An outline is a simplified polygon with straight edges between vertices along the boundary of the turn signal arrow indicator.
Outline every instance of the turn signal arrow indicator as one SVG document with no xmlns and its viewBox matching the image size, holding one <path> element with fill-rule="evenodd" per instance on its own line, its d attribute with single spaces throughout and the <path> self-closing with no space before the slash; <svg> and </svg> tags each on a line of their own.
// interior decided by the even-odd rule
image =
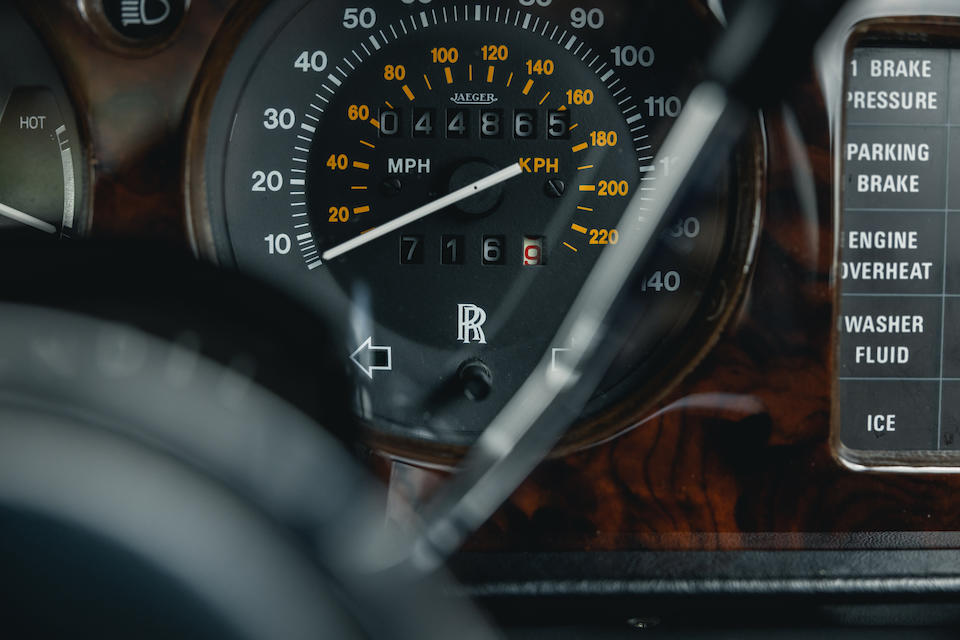
<svg viewBox="0 0 960 640">
<path fill-rule="evenodd" d="M 392 347 L 386 346 L 374 346 L 372 336 L 366 339 L 349 357 L 368 378 L 373 379 L 375 371 L 392 371 Z"/>
</svg>

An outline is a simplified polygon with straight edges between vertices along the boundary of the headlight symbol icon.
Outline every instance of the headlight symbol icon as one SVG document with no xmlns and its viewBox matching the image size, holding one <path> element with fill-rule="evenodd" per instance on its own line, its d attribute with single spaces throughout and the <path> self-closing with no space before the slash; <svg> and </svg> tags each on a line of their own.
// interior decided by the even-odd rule
<svg viewBox="0 0 960 640">
<path fill-rule="evenodd" d="M 169 0 L 122 0 L 121 7 L 122 26 L 139 25 L 151 26 L 162 23 L 170 16 L 171 10 Z"/>
</svg>

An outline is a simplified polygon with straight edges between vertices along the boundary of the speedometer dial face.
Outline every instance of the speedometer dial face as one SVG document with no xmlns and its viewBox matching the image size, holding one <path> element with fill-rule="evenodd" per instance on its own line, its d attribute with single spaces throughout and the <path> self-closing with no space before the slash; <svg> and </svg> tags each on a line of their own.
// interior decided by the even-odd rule
<svg viewBox="0 0 960 640">
<path fill-rule="evenodd" d="M 425 12 L 385 30 L 387 43 L 379 34 L 346 54 L 355 60 L 380 47 L 388 51 L 358 63 L 355 71 L 329 76 L 303 117 L 306 196 L 290 206 L 310 218 L 310 236 L 302 236 L 302 254 L 308 269 L 325 267 L 345 291 L 368 288 L 380 324 L 421 346 L 444 352 L 457 344 L 494 344 L 503 349 L 536 340 L 548 327 L 539 316 L 542 309 L 565 309 L 577 292 L 577 282 L 602 246 L 618 240 L 615 226 L 631 188 L 640 188 L 640 168 L 649 170 L 652 146 L 633 100 L 616 105 L 600 77 L 616 85 L 614 70 L 598 75 L 558 40 L 561 29 L 524 31 L 535 20 L 515 11 L 509 24 L 497 20 L 493 8 L 476 6 L 466 22 Z M 519 168 L 508 179 L 336 258 L 331 249 L 435 200 L 515 165 Z M 525 292 L 524 311 L 503 316 L 504 326 L 488 338 L 494 310 L 523 267 L 551 270 L 551 286 Z M 562 229 L 557 227 L 556 208 L 569 207 Z M 494 371 L 496 354 L 476 353 Z M 611 153 L 590 153 L 599 144 L 617 149 Z M 631 133 L 628 114 L 636 114 Z"/>
<path fill-rule="evenodd" d="M 651 201 L 672 159 L 654 160 L 666 123 L 680 111 L 691 43 L 660 42 L 653 19 L 689 21 L 691 41 L 706 40 L 710 24 L 683 4 L 666 11 L 630 1 L 590 7 L 540 0 L 502 3 L 391 2 L 363 7 L 327 2 L 273 4 L 253 23 L 228 69 L 212 112 L 205 162 L 213 246 L 218 258 L 271 280 L 339 318 L 345 328 L 344 361 L 360 380 L 356 411 L 373 429 L 407 439 L 466 445 L 489 422 L 546 353 L 559 365 L 568 346 L 549 342 L 601 252 L 615 249 L 622 231 L 617 226 L 631 197 Z M 688 327 L 698 313 L 718 315 L 708 296 L 720 261 L 732 257 L 737 209 L 722 184 L 688 207 L 666 230 L 638 294 L 649 299 L 635 332 L 597 397 L 598 408 L 663 369 L 656 357 L 697 337 Z"/>
</svg>

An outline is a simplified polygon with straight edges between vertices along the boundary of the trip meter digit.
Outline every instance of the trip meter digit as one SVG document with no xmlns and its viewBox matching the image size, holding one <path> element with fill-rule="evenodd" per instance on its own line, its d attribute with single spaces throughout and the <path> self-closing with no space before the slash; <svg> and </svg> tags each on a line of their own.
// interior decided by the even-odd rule
<svg viewBox="0 0 960 640">
<path fill-rule="evenodd" d="M 211 213 L 208 240 L 217 259 L 266 277 L 341 320 L 346 338 L 343 360 L 360 381 L 356 411 L 374 430 L 407 441 L 467 445 L 503 406 L 546 352 L 559 367 L 569 346 L 549 343 L 601 252 L 615 250 L 623 230 L 616 228 L 630 199 L 655 199 L 658 179 L 669 171 L 671 159 L 654 160 L 668 122 L 679 113 L 691 50 L 710 26 L 682 9 L 655 9 L 633 1 L 586 8 L 562 3 L 392 3 L 360 7 L 324 2 L 272 4 L 250 27 L 224 77 L 214 105 L 206 148 L 206 203 Z M 663 236 L 638 294 L 649 298 L 647 310 L 596 400 L 599 408 L 648 383 L 658 354 L 682 352 L 670 340 L 703 345 L 688 323 L 699 312 L 719 316 L 711 291 L 720 261 L 729 256 L 736 218 L 724 184 L 688 207 Z M 667 19 L 665 12 L 692 25 L 685 33 L 693 42 L 665 40 L 649 22 L 643 39 L 635 41 L 639 17 Z"/>
</svg>

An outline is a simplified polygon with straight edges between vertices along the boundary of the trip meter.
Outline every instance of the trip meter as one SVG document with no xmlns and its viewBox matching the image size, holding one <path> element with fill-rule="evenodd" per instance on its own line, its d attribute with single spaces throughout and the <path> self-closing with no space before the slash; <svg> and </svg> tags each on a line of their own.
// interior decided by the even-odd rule
<svg viewBox="0 0 960 640">
<path fill-rule="evenodd" d="M 691 59 L 715 26 L 684 6 L 627 2 L 588 8 L 560 2 L 336 4 L 277 2 L 251 25 L 227 70 L 212 108 L 205 150 L 207 225 L 204 218 L 194 220 L 198 242 L 219 260 L 261 275 L 340 318 L 345 328 L 344 362 L 360 380 L 356 411 L 375 430 L 401 439 L 467 445 L 513 394 L 546 351 L 560 367 L 570 345 L 548 344 L 601 251 L 616 250 L 621 231 L 616 227 L 630 198 L 651 201 L 671 159 L 653 163 L 666 127 L 682 106 L 685 79 L 696 81 Z M 747 151 L 734 163 L 725 183 L 709 189 L 668 228 L 636 294 L 648 298 L 646 311 L 596 399 L 597 409 L 638 390 L 648 400 L 700 350 L 735 295 L 749 239 L 752 193 L 738 201 L 728 184 L 751 184 L 759 161 Z M 654 25 L 659 19 L 690 39 L 668 40 Z"/>
</svg>

